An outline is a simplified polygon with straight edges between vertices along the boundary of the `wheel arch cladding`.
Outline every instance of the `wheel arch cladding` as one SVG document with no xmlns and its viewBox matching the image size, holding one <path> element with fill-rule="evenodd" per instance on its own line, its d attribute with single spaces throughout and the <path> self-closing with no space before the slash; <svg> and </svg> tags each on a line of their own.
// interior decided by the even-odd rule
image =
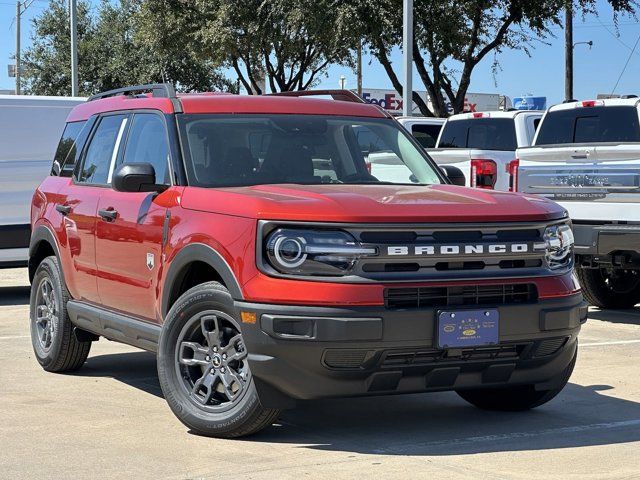
<svg viewBox="0 0 640 480">
<path fill-rule="evenodd" d="M 179 297 L 181 293 L 181 287 L 189 273 L 196 264 L 204 264 L 210 268 L 215 274 L 217 278 L 208 278 L 204 281 L 216 280 L 221 282 L 229 291 L 234 300 L 241 300 L 244 298 L 239 284 L 230 266 L 218 252 L 207 245 L 199 243 L 195 243 L 184 247 L 180 251 L 172 261 L 164 282 L 162 297 L 162 315 L 165 316 L 173 304 Z"/>
<path fill-rule="evenodd" d="M 29 248 L 29 253 L 28 270 L 30 283 L 33 279 L 36 271 L 39 265 L 46 257 L 54 255 L 58 258 L 58 262 L 62 275 L 63 279 L 65 278 L 60 259 L 58 246 L 53 233 L 45 226 L 40 225 L 32 233 Z"/>
</svg>

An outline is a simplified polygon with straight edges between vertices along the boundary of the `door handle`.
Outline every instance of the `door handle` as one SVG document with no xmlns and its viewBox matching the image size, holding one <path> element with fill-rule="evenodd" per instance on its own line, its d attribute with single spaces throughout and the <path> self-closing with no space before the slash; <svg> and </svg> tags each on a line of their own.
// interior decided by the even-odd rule
<svg viewBox="0 0 640 480">
<path fill-rule="evenodd" d="M 98 213 L 100 217 L 104 220 L 108 222 L 115 220 L 117 217 L 118 213 L 117 211 L 112 209 L 107 209 L 109 210 L 99 210 Z"/>
<path fill-rule="evenodd" d="M 60 204 L 56 204 L 55 209 L 59 212 L 64 216 L 68 215 L 71 211 L 71 206 L 67 205 Z"/>
</svg>

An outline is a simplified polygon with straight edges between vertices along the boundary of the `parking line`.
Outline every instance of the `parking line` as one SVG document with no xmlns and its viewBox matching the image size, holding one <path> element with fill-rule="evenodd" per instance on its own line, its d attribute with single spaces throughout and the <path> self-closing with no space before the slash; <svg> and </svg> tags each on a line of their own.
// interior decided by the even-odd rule
<svg viewBox="0 0 640 480">
<path fill-rule="evenodd" d="M 0 336 L 0 340 L 21 339 L 19 338 L 28 338 L 31 336 L 29 335 L 20 335 L 18 336 Z"/>
<path fill-rule="evenodd" d="M 388 448 L 375 449 L 375 453 L 383 453 L 395 451 L 399 449 L 411 447 L 412 448 L 419 447 L 423 448 L 432 447 L 461 445 L 470 443 L 503 441 L 515 439 L 536 437 L 546 435 L 569 434 L 579 433 L 588 431 L 603 430 L 640 426 L 640 419 L 634 419 L 632 420 L 571 426 L 567 427 L 554 428 L 529 432 L 517 432 L 482 436 L 466 437 L 448 440 L 414 443 L 403 445 L 394 445 Z"/>
<path fill-rule="evenodd" d="M 595 346 L 618 345 L 633 344 L 640 343 L 640 339 L 635 339 L 637 340 L 627 340 L 615 341 L 603 342 L 585 343 L 581 343 L 579 344 L 580 348 L 584 347 Z"/>
</svg>

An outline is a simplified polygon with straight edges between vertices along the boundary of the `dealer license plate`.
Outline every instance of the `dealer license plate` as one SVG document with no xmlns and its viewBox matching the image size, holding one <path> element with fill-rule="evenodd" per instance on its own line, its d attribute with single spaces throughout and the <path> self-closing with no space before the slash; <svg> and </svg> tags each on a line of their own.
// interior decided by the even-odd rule
<svg viewBox="0 0 640 480">
<path fill-rule="evenodd" d="M 480 309 L 478 310 L 449 310 L 438 312 L 437 333 L 438 347 L 444 349 L 450 348 L 473 347 L 499 344 L 499 312 L 495 309 Z"/>
</svg>

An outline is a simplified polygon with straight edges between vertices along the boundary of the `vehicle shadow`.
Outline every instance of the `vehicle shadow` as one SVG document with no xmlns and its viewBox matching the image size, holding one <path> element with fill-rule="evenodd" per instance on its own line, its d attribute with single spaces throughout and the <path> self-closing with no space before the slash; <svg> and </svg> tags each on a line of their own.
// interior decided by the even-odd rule
<svg viewBox="0 0 640 480">
<path fill-rule="evenodd" d="M 591 308 L 588 314 L 588 318 L 612 323 L 635 325 L 640 325 L 640 308 L 636 308 L 629 309 L 619 309 L 621 310 L 607 309 Z"/>
<path fill-rule="evenodd" d="M 614 397 L 613 387 L 606 385 L 583 386 L 570 383 L 557 398 L 546 405 L 528 412 L 505 413 L 482 411 L 469 405 L 452 392 L 310 401 L 299 402 L 295 409 L 283 412 L 277 423 L 258 434 L 238 441 L 296 444 L 308 449 L 384 455 L 454 455 L 505 451 L 538 450 L 615 444 L 640 441 L 640 403 Z M 157 377 L 155 356 L 144 351 L 90 357 L 84 368 L 74 375 L 90 377 L 110 377 L 145 392 L 163 397 Z"/>
<path fill-rule="evenodd" d="M 30 297 L 30 286 L 4 286 L 0 288 L 0 306 L 9 306 L 28 305 Z"/>
<path fill-rule="evenodd" d="M 114 378 L 114 379 L 150 394 L 163 398 L 161 388 L 157 377 L 156 358 L 155 354 L 143 351 L 135 351 L 123 353 L 92 356 L 90 355 L 83 367 L 71 375 L 82 377 Z"/>
</svg>

